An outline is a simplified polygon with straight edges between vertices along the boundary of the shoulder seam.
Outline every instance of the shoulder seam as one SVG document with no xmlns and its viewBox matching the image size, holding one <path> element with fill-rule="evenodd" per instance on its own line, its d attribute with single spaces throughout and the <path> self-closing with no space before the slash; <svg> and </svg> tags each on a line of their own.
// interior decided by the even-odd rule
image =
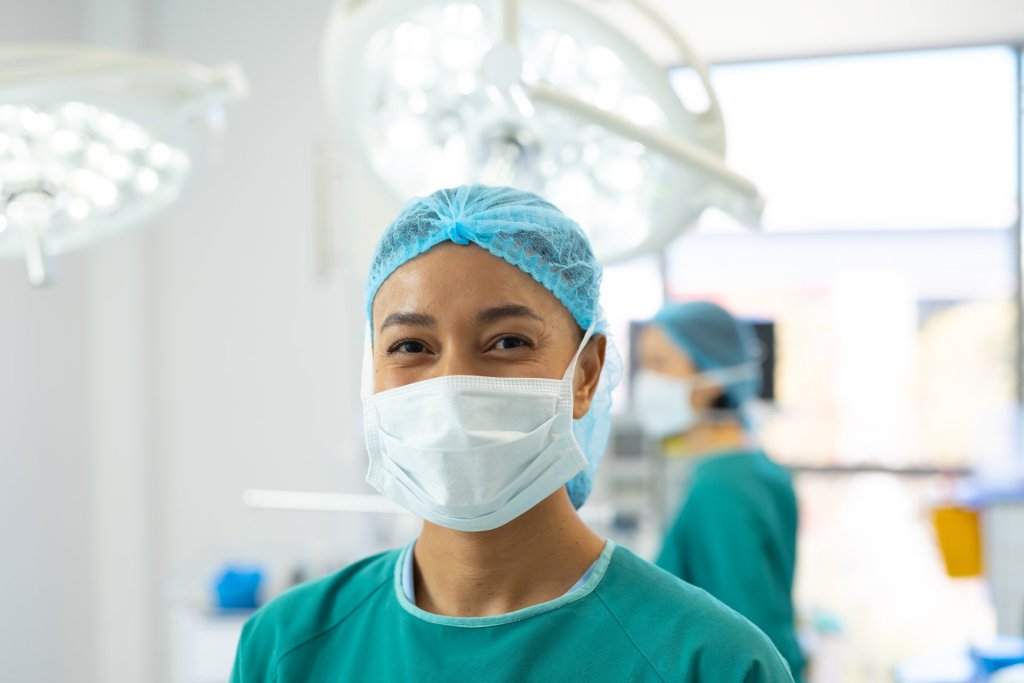
<svg viewBox="0 0 1024 683">
<path fill-rule="evenodd" d="M 278 681 L 280 665 L 286 657 L 313 641 L 325 635 L 339 626 L 350 616 L 354 613 L 377 592 L 384 586 L 390 583 L 390 577 L 387 577 L 371 590 L 356 604 L 334 623 L 302 641 L 287 650 L 277 657 L 273 665 L 274 677 L 274 681 Z"/>
<path fill-rule="evenodd" d="M 662 683 L 667 683 L 665 679 L 647 655 L 631 636 L 614 611 L 602 597 L 599 590 L 595 590 L 594 594 L 599 600 L 625 636 L 641 656 Z"/>
</svg>

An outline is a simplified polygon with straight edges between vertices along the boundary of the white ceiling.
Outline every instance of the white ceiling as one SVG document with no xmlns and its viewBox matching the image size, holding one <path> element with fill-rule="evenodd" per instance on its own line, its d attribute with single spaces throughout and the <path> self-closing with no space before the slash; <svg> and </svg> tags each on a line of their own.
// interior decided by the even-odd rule
<svg viewBox="0 0 1024 683">
<path fill-rule="evenodd" d="M 646 0 L 667 17 L 705 61 L 713 62 L 916 48 L 940 47 L 1001 42 L 1024 42 L 1024 0 Z M 588 4 L 611 5 L 619 0 L 588 0 Z M 665 61 L 675 61 L 671 55 L 664 55 Z"/>
<path fill-rule="evenodd" d="M 705 61 L 712 62 L 1004 42 L 1024 43 L 1024 0 L 639 0 L 648 3 L 672 22 Z M 0 22 L 0 40 L 20 40 L 25 36 L 46 37 L 52 40 L 70 39 L 91 26 L 82 26 L 88 18 L 108 24 L 113 17 L 142 14 L 173 0 L 33 0 L 0 0 L 0 16 L 17 17 L 17 22 Z M 619 26 L 629 27 L 649 39 L 652 33 L 649 27 L 616 13 L 615 6 L 622 6 L 622 0 L 577 0 L 587 5 L 608 8 Z M 667 47 L 657 52 L 667 64 L 680 61 Z M 191 0 L 199 16 L 208 8 L 205 1 Z M 326 6 L 329 0 L 316 0 Z"/>
</svg>

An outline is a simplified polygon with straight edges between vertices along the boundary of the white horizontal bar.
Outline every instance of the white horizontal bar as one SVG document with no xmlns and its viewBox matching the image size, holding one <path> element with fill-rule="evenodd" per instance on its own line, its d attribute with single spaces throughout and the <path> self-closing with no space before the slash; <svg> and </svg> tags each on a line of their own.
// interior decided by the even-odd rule
<svg viewBox="0 0 1024 683">
<path fill-rule="evenodd" d="M 248 507 L 253 508 L 283 510 L 394 514 L 411 514 L 402 507 L 379 495 L 373 494 L 349 494 L 332 492 L 295 491 L 281 490 L 247 489 L 242 495 L 243 503 Z M 581 518 L 590 523 L 610 524 L 616 515 L 613 507 L 609 506 L 591 505 L 583 507 L 579 512 Z"/>
<path fill-rule="evenodd" d="M 243 492 L 242 500 L 245 505 L 252 508 L 287 510 L 394 514 L 408 514 L 406 510 L 382 496 L 374 494 L 351 494 L 330 492 L 297 491 L 279 490 L 249 489 Z"/>
</svg>

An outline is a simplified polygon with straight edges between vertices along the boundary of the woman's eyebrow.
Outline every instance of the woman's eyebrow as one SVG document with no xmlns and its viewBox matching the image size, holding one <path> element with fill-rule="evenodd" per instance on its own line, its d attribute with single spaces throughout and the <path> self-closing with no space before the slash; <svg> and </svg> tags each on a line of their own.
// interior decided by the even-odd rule
<svg viewBox="0 0 1024 683">
<path fill-rule="evenodd" d="M 476 319 L 478 324 L 489 324 L 507 318 L 530 318 L 543 322 L 541 316 L 532 309 L 524 305 L 514 304 L 510 304 L 497 307 L 490 308 L 480 312 Z"/>
<path fill-rule="evenodd" d="M 381 332 L 390 326 L 401 325 L 419 327 L 430 327 L 436 325 L 436 320 L 433 316 L 426 314 L 410 312 L 399 312 L 388 315 L 384 320 L 380 327 Z"/>
</svg>

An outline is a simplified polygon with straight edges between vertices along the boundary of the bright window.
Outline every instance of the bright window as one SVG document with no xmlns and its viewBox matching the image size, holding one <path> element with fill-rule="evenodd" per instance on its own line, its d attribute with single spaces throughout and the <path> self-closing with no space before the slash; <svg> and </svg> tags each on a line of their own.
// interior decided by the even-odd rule
<svg viewBox="0 0 1024 683">
<path fill-rule="evenodd" d="M 730 165 L 756 182 L 769 201 L 763 217 L 765 231 L 985 228 L 1008 228 L 1015 219 L 1015 52 L 1007 47 L 987 47 L 714 66 L 711 79 L 723 107 L 728 140 L 727 158 Z M 712 223 L 727 220 L 716 213 L 705 220 Z"/>
</svg>

